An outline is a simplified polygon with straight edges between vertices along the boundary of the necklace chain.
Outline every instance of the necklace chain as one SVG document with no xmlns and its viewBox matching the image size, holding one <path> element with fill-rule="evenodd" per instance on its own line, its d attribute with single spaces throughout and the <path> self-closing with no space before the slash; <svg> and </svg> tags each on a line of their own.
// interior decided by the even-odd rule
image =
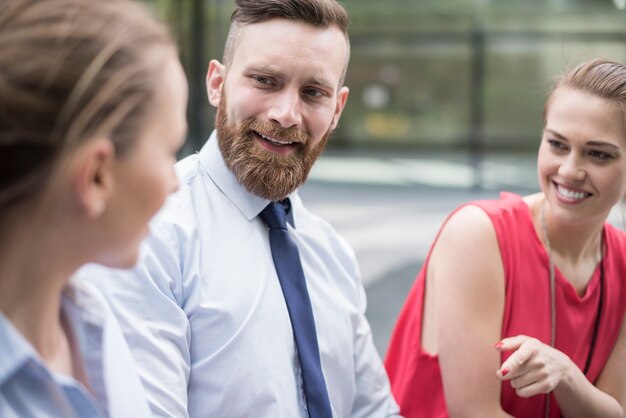
<svg viewBox="0 0 626 418">
<path fill-rule="evenodd" d="M 546 213 L 546 200 L 544 199 L 541 210 L 541 223 L 545 247 L 546 247 L 549 263 L 549 276 L 550 298 L 550 311 L 551 319 L 550 342 L 551 347 L 555 347 L 556 319 L 555 281 L 555 268 L 552 256 L 551 246 L 547 230 Z M 550 414 L 550 402 L 551 396 L 549 392 L 546 396 L 545 417 L 549 418 Z"/>
<path fill-rule="evenodd" d="M 541 210 L 541 223 L 544 241 L 549 261 L 550 299 L 551 326 L 550 345 L 555 348 L 556 322 L 556 307 L 555 276 L 555 264 L 552 257 L 552 252 L 551 245 L 548 234 L 546 218 L 546 200 L 544 199 Z M 600 267 L 600 292 L 598 306 L 598 310 L 596 315 L 591 344 L 583 373 L 586 375 L 589 370 L 597 338 L 602 309 L 604 288 L 604 269 L 602 253 L 602 239 L 601 237 L 600 252 L 600 259 L 599 263 Z M 546 396 L 545 413 L 545 418 L 549 418 L 550 414 L 550 402 L 551 396 L 549 392 Z"/>
<path fill-rule="evenodd" d="M 546 248 L 549 261 L 549 274 L 550 296 L 551 327 L 550 344 L 553 348 L 555 345 L 556 317 L 555 285 L 555 267 L 552 255 L 551 244 L 548 235 L 546 217 L 546 201 L 544 200 L 541 211 L 541 222 L 544 241 Z"/>
</svg>

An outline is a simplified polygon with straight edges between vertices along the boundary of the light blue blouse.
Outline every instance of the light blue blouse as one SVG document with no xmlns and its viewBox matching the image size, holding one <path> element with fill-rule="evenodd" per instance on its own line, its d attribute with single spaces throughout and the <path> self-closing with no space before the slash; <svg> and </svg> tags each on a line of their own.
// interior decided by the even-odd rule
<svg viewBox="0 0 626 418">
<path fill-rule="evenodd" d="M 150 412 L 141 383 L 135 370 L 131 355 L 118 325 L 102 297 L 84 283 L 74 281 L 65 288 L 62 298 L 62 309 L 74 335 L 74 342 L 81 354 L 91 391 L 72 377 L 59 374 L 49 369 L 35 350 L 5 316 L 0 313 L 0 418 L 54 417 L 63 418 L 90 418 L 94 417 L 129 418 L 150 417 Z"/>
</svg>

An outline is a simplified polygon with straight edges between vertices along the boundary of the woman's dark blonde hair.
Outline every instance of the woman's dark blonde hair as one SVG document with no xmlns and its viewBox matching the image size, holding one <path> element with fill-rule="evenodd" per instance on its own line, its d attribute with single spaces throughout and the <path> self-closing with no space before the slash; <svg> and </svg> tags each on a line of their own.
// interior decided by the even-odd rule
<svg viewBox="0 0 626 418">
<path fill-rule="evenodd" d="M 626 111 L 626 67 L 620 63 L 600 58 L 581 63 L 568 73 L 561 77 L 557 82 L 552 92 L 561 87 L 571 88 L 594 95 L 609 101 L 621 109 Z M 544 110 L 544 122 L 547 112 L 550 101 L 550 97 L 546 102 Z"/>
<path fill-rule="evenodd" d="M 141 5 L 131 0 L 0 0 L 0 221 L 7 212 L 21 206 L 28 199 L 39 196 L 46 187 L 51 174 L 66 153 L 70 152 L 89 139 L 106 136 L 113 141 L 117 155 L 123 156 L 132 145 L 140 127 L 151 108 L 160 74 L 157 47 L 176 49 L 166 28 Z"/>
</svg>

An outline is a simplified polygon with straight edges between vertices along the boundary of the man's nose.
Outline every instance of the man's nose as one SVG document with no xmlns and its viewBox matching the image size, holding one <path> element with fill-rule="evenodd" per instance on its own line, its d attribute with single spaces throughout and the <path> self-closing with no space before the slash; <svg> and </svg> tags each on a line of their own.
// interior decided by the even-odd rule
<svg viewBox="0 0 626 418">
<path fill-rule="evenodd" d="M 289 128 L 295 126 L 300 126 L 302 122 L 302 112 L 301 108 L 302 104 L 302 100 L 299 92 L 288 89 L 278 92 L 272 101 L 268 114 L 268 118 L 273 122 L 278 124 L 284 128 Z"/>
</svg>

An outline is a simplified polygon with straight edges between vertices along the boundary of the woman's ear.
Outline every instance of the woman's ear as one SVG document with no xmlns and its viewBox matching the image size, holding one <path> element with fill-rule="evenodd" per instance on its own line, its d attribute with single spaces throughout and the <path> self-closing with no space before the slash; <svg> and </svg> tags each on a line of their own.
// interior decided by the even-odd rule
<svg viewBox="0 0 626 418">
<path fill-rule="evenodd" d="M 97 138 L 88 141 L 79 148 L 73 158 L 72 189 L 76 204 L 82 214 L 91 219 L 99 218 L 105 210 L 107 202 L 113 191 L 114 187 L 113 165 L 115 158 L 115 146 L 109 138 Z"/>
</svg>

